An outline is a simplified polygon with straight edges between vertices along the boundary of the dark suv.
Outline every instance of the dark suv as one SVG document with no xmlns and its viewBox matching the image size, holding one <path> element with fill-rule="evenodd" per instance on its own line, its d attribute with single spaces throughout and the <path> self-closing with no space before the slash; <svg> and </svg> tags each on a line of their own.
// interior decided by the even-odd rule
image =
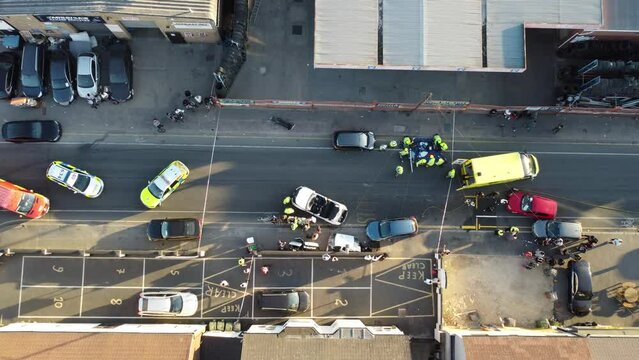
<svg viewBox="0 0 639 360">
<path fill-rule="evenodd" d="M 8 52 L 0 53 L 0 81 L 3 85 L 0 89 L 0 99 L 9 98 L 13 97 L 16 92 L 16 87 L 18 76 L 18 59 L 16 55 L 12 53 Z"/>
<path fill-rule="evenodd" d="M 29 43 L 24 46 L 22 55 L 20 80 L 23 94 L 27 97 L 36 99 L 41 97 L 46 93 L 45 70 L 45 64 L 46 50 L 43 45 Z"/>
<path fill-rule="evenodd" d="M 59 104 L 65 106 L 70 104 L 74 99 L 75 93 L 73 89 L 71 65 L 71 58 L 67 52 L 59 50 L 52 53 L 50 63 L 50 69 L 49 73 L 53 96 L 54 101 Z"/>
<path fill-rule="evenodd" d="M 580 260 L 578 261 L 572 261 L 569 263 L 570 283 L 569 305 L 572 313 L 577 316 L 586 316 L 591 312 L 592 306 L 593 291 L 592 286 L 592 278 L 590 264 L 584 260 Z"/>
</svg>

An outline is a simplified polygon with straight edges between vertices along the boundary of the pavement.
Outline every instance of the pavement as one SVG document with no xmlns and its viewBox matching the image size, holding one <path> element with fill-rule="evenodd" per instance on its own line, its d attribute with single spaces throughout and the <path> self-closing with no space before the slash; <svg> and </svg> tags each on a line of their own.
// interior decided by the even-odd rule
<svg viewBox="0 0 639 360">
<path fill-rule="evenodd" d="M 262 2 L 257 15 L 249 25 L 247 59 L 229 94 L 229 98 L 254 99 L 360 101 L 419 102 L 432 93 L 432 100 L 465 100 L 476 104 L 511 105 L 554 105 L 557 94 L 555 94 L 556 48 L 565 38 L 560 38 L 556 30 L 530 30 L 526 31 L 527 69 L 524 73 L 493 73 L 438 71 L 354 70 L 324 69 L 313 69 L 314 1 L 293 0 L 273 0 Z M 293 33 L 293 26 L 301 26 L 302 33 L 298 35 Z"/>
<path fill-rule="evenodd" d="M 395 180 L 393 171 L 400 159 L 394 151 L 338 152 L 331 149 L 331 133 L 338 129 L 367 129 L 375 132 L 380 144 L 406 135 L 427 137 L 439 132 L 451 148 L 448 160 L 511 151 L 530 151 L 538 156 L 542 174 L 533 181 L 514 185 L 558 199 L 561 219 L 580 219 L 586 231 L 604 237 L 622 236 L 625 241 L 622 254 L 609 246 L 596 250 L 595 285 L 603 289 L 616 281 L 632 280 L 639 276 L 627 262 L 637 247 L 635 219 L 639 200 L 634 189 L 638 180 L 635 132 L 639 127 L 639 120 L 630 117 L 551 115 L 511 122 L 481 114 L 416 112 L 411 115 L 361 111 L 298 111 L 251 109 L 218 109 L 187 112 L 185 124 L 166 123 L 167 133 L 157 134 L 150 121 L 179 105 L 185 89 L 204 95 L 211 83 L 204 75 L 210 68 L 206 57 L 217 57 L 214 46 L 177 47 L 171 51 L 159 49 L 167 43 L 133 43 L 135 92 L 133 101 L 118 105 L 105 103 L 95 110 L 79 99 L 68 107 L 57 106 L 47 95 L 43 109 L 17 109 L 1 103 L 0 120 L 53 119 L 60 121 L 64 129 L 61 141 L 55 144 L 0 144 L 3 155 L 0 177 L 42 193 L 51 199 L 52 209 L 43 219 L 27 221 L 7 212 L 0 212 L 0 248 L 10 248 L 21 254 L 2 260 L 0 302 L 4 321 L 20 320 L 24 275 L 31 276 L 31 266 L 21 266 L 35 260 L 35 269 L 52 269 L 27 286 L 54 286 L 53 294 L 68 292 L 75 303 L 63 307 L 74 320 L 79 316 L 78 307 L 113 309 L 97 296 L 86 305 L 82 301 L 85 282 L 78 283 L 77 273 L 102 255 L 113 259 L 114 250 L 123 250 L 135 276 L 125 302 L 145 284 L 146 272 L 134 268 L 162 251 L 205 251 L 206 259 L 179 258 L 186 264 L 202 262 L 183 284 L 167 283 L 172 287 L 202 287 L 210 258 L 233 259 L 245 255 L 245 237 L 254 236 L 262 249 L 275 249 L 278 240 L 289 240 L 303 233 L 257 221 L 261 217 L 282 211 L 281 199 L 302 184 L 349 206 L 350 215 L 339 231 L 365 239 L 364 226 L 371 219 L 416 215 L 420 224 L 420 234 L 383 245 L 382 250 L 392 255 L 383 266 L 402 266 L 402 261 L 429 261 L 437 247 L 444 244 L 455 253 L 514 256 L 534 246 L 526 234 L 533 221 L 498 211 L 498 226 L 518 225 L 524 233 L 521 242 L 505 242 L 490 231 L 466 232 L 458 227 L 477 214 L 463 202 L 473 192 L 454 192 L 455 185 L 445 179 L 446 168 L 418 169 Z M 384 291 L 378 296 L 369 295 L 381 286 L 397 286 L 397 280 L 375 281 L 383 269 L 358 259 L 357 276 L 345 275 L 345 280 L 316 267 L 319 257 L 301 263 L 298 268 L 327 273 L 320 278 L 302 281 L 305 288 L 334 288 L 348 300 L 370 305 L 368 315 L 359 308 L 353 313 L 370 323 L 378 323 L 376 311 L 388 308 L 394 322 L 411 335 L 431 337 L 435 318 L 425 311 L 432 300 L 420 299 L 417 307 L 398 305 L 415 299 L 415 283 L 408 292 Z M 98 199 L 85 199 L 46 180 L 43 175 L 48 163 L 59 158 L 104 178 L 105 191 Z M 147 210 L 139 202 L 139 191 L 164 167 L 177 158 L 191 167 L 191 178 L 158 209 Z M 151 243 L 145 238 L 145 225 L 152 218 L 201 216 L 205 231 L 201 243 Z M 45 316 L 56 301 L 36 294 L 39 290 L 30 290 L 26 315 Z M 73 271 L 75 278 L 68 282 L 46 277 L 56 271 L 47 260 L 71 255 L 73 265 L 56 265 Z M 266 120 L 274 113 L 292 121 L 297 125 L 290 132 Z M 367 277 L 369 284 L 349 286 L 368 295 L 352 295 L 339 286 Z M 34 256 L 43 248 L 54 252 L 50 257 L 21 257 L 22 252 Z M 167 59 L 150 58 L 148 45 L 167 55 Z M 90 278 L 89 286 L 110 286 L 116 283 Z M 601 302 L 600 316 L 612 313 L 610 302 Z M 194 58 L 194 69 L 184 70 L 184 57 Z M 320 316 L 338 316 L 337 310 L 317 310 Z M 321 243 L 336 229 L 324 227 Z M 327 293 L 317 303 L 336 303 Z M 551 130 L 560 122 L 566 126 L 556 135 Z M 90 258 L 78 257 L 78 250 L 88 250 Z M 370 299 L 381 302 L 371 312 Z M 617 270 L 603 271 L 600 284 L 598 271 L 611 267 Z M 202 296 L 202 309 L 212 308 Z M 484 190 L 507 190 L 505 185 Z M 153 86 L 161 79 L 163 86 Z M 381 271 L 365 270 L 371 266 Z"/>
</svg>

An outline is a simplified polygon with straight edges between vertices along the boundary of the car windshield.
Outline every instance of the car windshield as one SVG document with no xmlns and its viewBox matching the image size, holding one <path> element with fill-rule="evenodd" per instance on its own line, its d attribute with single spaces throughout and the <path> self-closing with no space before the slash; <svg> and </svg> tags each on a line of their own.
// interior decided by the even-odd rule
<svg viewBox="0 0 639 360">
<path fill-rule="evenodd" d="M 384 221 L 382 222 L 380 222 L 379 227 L 380 234 L 382 238 L 386 237 L 391 235 L 391 226 L 390 222 Z"/>
<path fill-rule="evenodd" d="M 521 206 L 521 210 L 527 212 L 531 212 L 532 210 L 532 205 L 533 199 L 531 196 L 527 195 L 526 195 L 522 197 Z"/>
<path fill-rule="evenodd" d="M 53 89 L 58 90 L 66 89 L 69 87 L 69 83 L 64 79 L 52 79 L 52 85 Z"/>
<path fill-rule="evenodd" d="M 550 237 L 556 237 L 560 236 L 559 231 L 559 223 L 551 221 L 550 220 L 547 224 L 547 229 L 546 227 L 547 233 Z"/>
<path fill-rule="evenodd" d="M 82 192 L 84 192 L 88 187 L 90 183 L 91 178 L 89 176 L 81 174 L 76 174 L 78 175 L 76 180 L 73 185 L 75 188 Z"/>
<path fill-rule="evenodd" d="M 162 238 L 166 238 L 165 239 L 169 237 L 169 222 L 167 221 L 163 221 L 161 224 L 161 234 Z"/>
<path fill-rule="evenodd" d="M 40 85 L 40 81 L 39 77 L 35 74 L 27 74 L 23 73 L 22 76 L 22 85 L 26 87 L 39 87 Z"/>
<path fill-rule="evenodd" d="M 125 70 L 124 66 L 120 58 L 117 60 L 113 59 L 109 67 L 109 77 L 110 83 L 115 84 L 124 84 L 128 82 L 126 77 Z"/>
<path fill-rule="evenodd" d="M 35 195 L 26 193 L 24 194 L 23 194 L 18 205 L 18 207 L 15 211 L 21 214 L 25 214 L 29 212 L 32 208 L 36 199 Z"/>
<path fill-rule="evenodd" d="M 94 86 L 94 83 L 92 77 L 89 75 L 78 75 L 77 78 L 77 84 L 79 87 L 86 88 L 90 88 Z"/>
<path fill-rule="evenodd" d="M 171 297 L 171 303 L 170 312 L 175 313 L 177 313 L 181 312 L 183 305 L 183 301 L 181 296 L 175 296 Z"/>
<path fill-rule="evenodd" d="M 148 188 L 151 194 L 158 199 L 161 199 L 163 195 L 163 191 L 153 182 L 149 184 Z"/>
</svg>

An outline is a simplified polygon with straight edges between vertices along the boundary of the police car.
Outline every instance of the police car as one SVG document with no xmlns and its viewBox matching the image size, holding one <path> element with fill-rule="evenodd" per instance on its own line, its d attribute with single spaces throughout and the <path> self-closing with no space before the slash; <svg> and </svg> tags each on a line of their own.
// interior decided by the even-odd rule
<svg viewBox="0 0 639 360">
<path fill-rule="evenodd" d="M 92 175 L 85 171 L 60 161 L 54 161 L 49 166 L 46 172 L 46 177 L 50 180 L 76 193 L 79 193 L 89 198 L 96 198 L 102 193 L 104 186 L 103 182 L 99 177 Z"/>
<path fill-rule="evenodd" d="M 159 174 L 153 180 L 149 182 L 148 186 L 143 189 L 140 195 L 141 202 L 148 208 L 154 208 L 158 206 L 174 191 L 185 181 L 189 174 L 189 169 L 182 162 L 175 160 Z"/>
</svg>

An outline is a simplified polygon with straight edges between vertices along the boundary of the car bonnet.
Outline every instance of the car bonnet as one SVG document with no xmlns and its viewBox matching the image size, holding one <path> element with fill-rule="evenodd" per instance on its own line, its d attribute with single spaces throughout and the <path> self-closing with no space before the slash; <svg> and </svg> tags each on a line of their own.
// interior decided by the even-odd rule
<svg viewBox="0 0 639 360">
<path fill-rule="evenodd" d="M 532 211 L 538 214 L 543 214 L 556 215 L 557 211 L 557 203 L 553 200 L 542 197 L 537 196 L 533 196 Z"/>
</svg>

